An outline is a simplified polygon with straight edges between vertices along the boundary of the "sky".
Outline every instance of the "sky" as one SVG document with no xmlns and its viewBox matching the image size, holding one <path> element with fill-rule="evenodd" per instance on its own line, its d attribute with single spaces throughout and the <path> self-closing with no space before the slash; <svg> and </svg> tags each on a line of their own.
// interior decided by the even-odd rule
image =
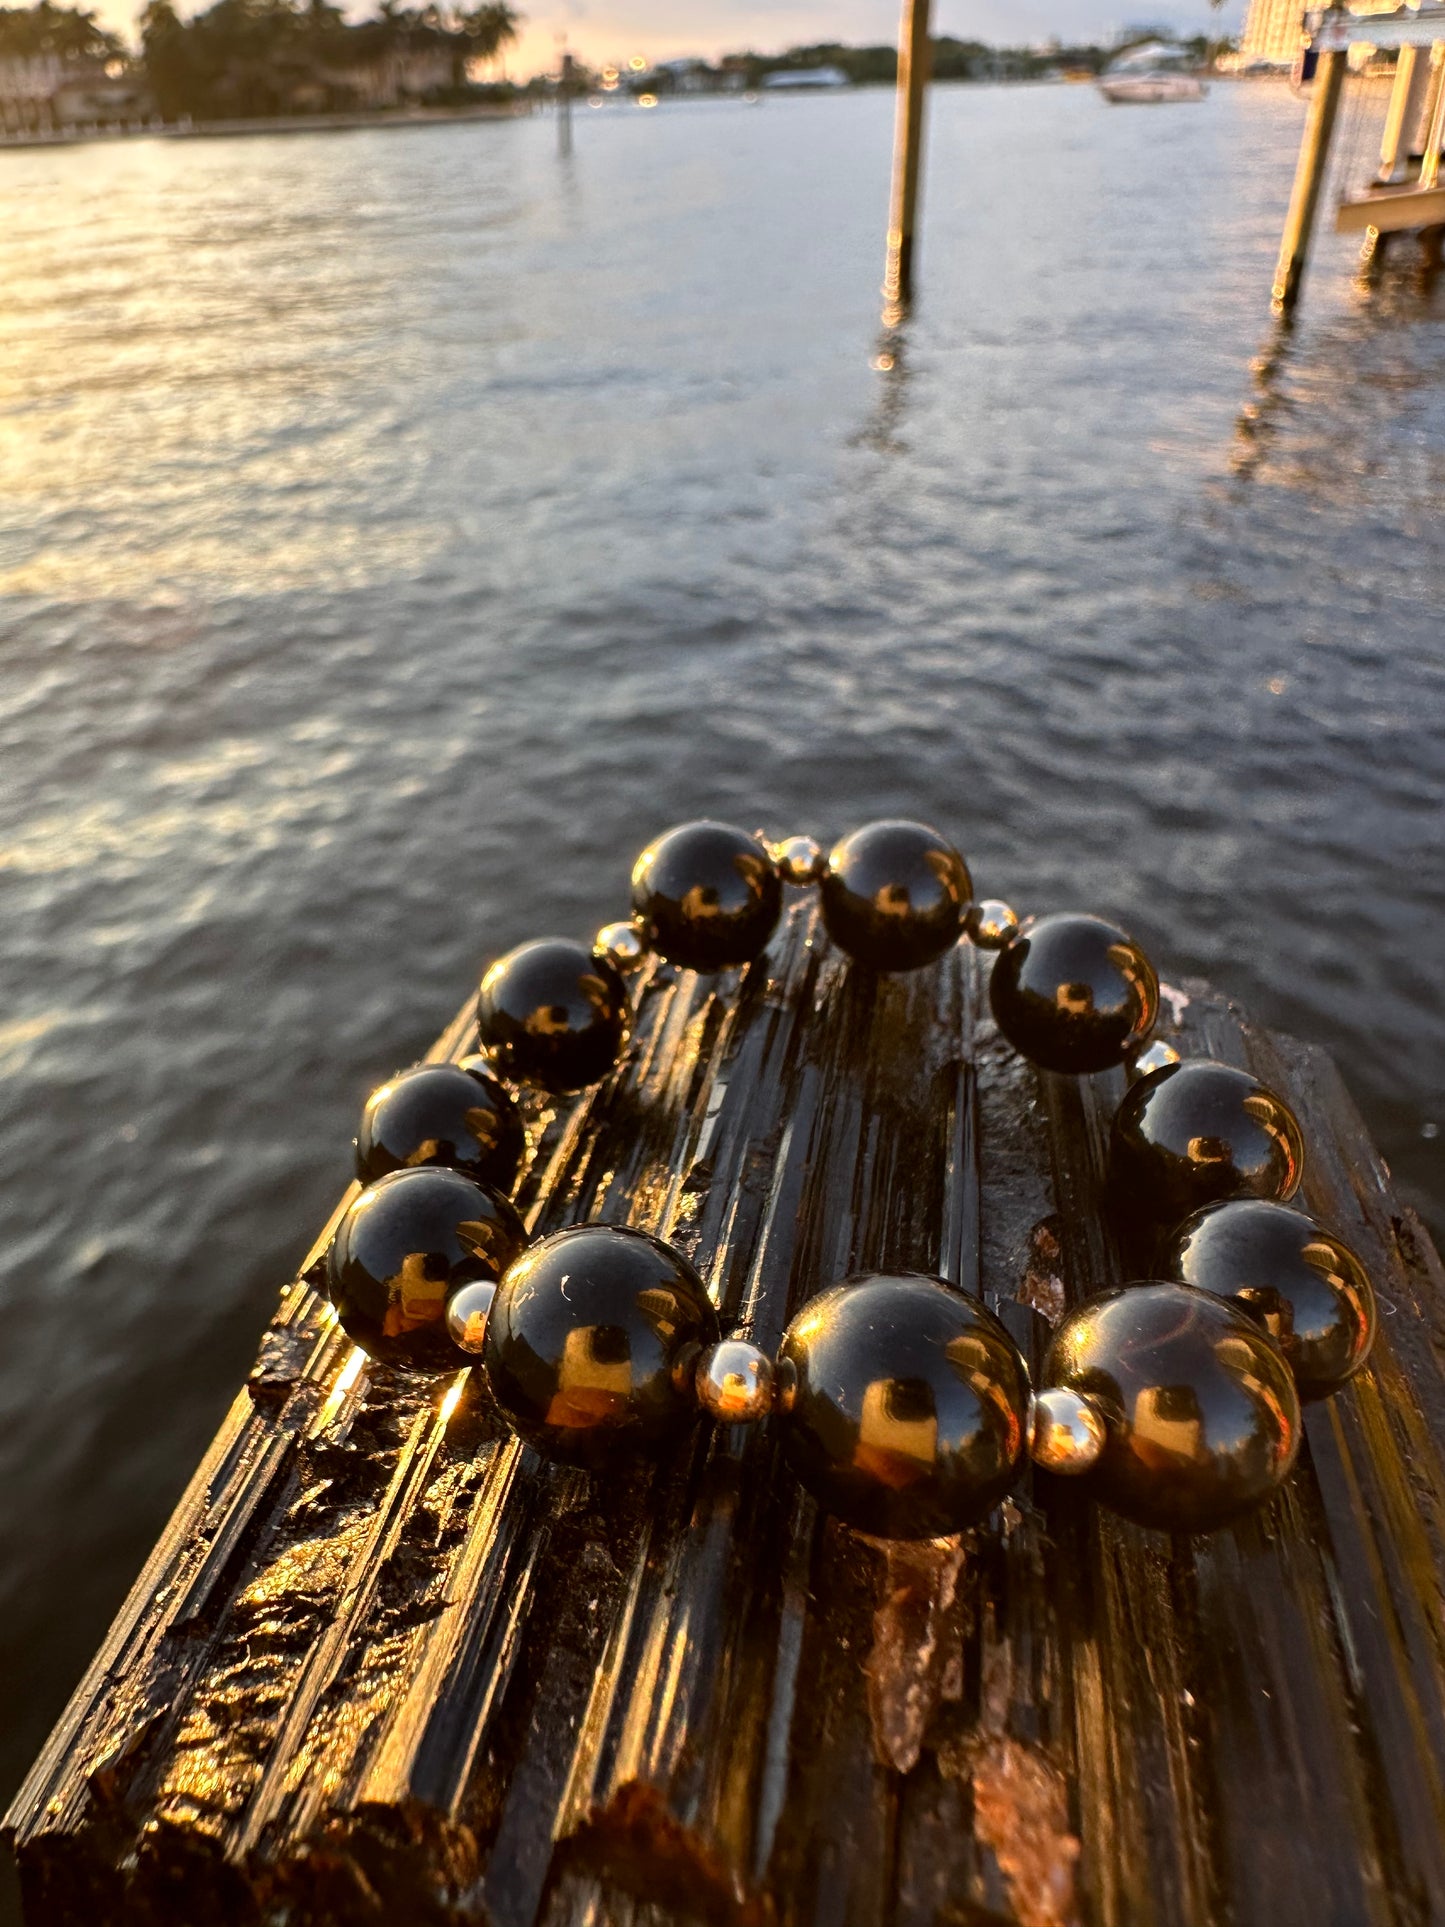
<svg viewBox="0 0 1445 1927">
<path fill-rule="evenodd" d="M 783 0 L 772 6 L 753 0 L 609 0 L 511 0 L 526 17 L 519 40 L 507 53 L 507 69 L 514 79 L 554 67 L 562 35 L 573 53 L 593 65 L 638 54 L 654 60 L 689 54 L 706 57 L 746 48 L 768 51 L 825 40 L 867 45 L 897 40 L 899 0 Z M 1237 28 L 1244 0 L 1227 0 L 1222 14 L 1212 15 L 1205 0 L 1020 0 L 935 0 L 934 32 L 1001 45 L 1020 45 L 1054 36 L 1082 43 L 1104 39 L 1116 28 L 1135 22 L 1170 24 L 1185 32 L 1231 31 Z M 138 0 L 88 0 L 104 23 L 134 39 Z M 348 12 L 358 16 L 373 10 L 362 0 L 345 0 Z M 195 12 L 205 0 L 180 0 L 179 11 Z"/>
</svg>

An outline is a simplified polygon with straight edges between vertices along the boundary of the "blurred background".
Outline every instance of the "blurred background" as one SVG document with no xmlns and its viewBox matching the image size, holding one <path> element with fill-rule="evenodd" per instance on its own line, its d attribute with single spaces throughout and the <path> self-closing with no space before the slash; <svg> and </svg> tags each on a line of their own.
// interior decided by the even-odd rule
<svg viewBox="0 0 1445 1927">
<path fill-rule="evenodd" d="M 932 100 L 918 312 L 884 334 L 878 304 L 893 105 L 888 89 L 579 108 L 570 158 L 549 117 L 248 140 L 116 141 L 0 153 L 0 770 L 0 1211 L 0 1659 L 8 1700 L 0 1775 L 8 1794 L 47 1732 L 247 1367 L 275 1297 L 349 1175 L 349 1141 L 369 1086 L 425 1049 L 492 955 L 531 934 L 586 934 L 625 909 L 630 858 L 654 831 L 695 814 L 827 838 L 888 812 L 930 819 L 964 847 L 979 889 L 1027 908 L 1096 908 L 1138 934 L 1170 980 L 1202 973 L 1264 1020 L 1331 1048 L 1403 1188 L 1441 1231 L 1443 796 L 1445 293 L 1427 272 L 1396 271 L 1367 297 L 1351 284 L 1352 243 L 1321 239 L 1298 327 L 1271 332 L 1267 291 L 1305 109 L 1279 82 L 1220 84 L 1188 108 L 1120 112 L 1087 87 L 939 86 Z"/>
</svg>

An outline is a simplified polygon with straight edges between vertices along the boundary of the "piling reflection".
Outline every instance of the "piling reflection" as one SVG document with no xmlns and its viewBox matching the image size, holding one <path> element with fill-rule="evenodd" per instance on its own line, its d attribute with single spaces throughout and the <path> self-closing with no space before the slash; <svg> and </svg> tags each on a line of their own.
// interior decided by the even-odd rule
<svg viewBox="0 0 1445 1927">
<path fill-rule="evenodd" d="M 1288 318 L 1279 318 L 1249 367 L 1254 393 L 1242 406 L 1236 424 L 1229 465 L 1235 475 L 1248 480 L 1256 473 L 1267 454 L 1281 417 L 1291 407 L 1284 386 L 1293 347 L 1293 322 Z"/>
<path fill-rule="evenodd" d="M 883 326 L 876 339 L 869 365 L 879 379 L 876 398 L 862 426 L 851 439 L 851 446 L 867 448 L 881 455 L 894 456 L 906 453 L 907 447 L 901 433 L 912 377 L 902 313 L 885 307 Z"/>
<path fill-rule="evenodd" d="M 1283 431 L 1293 421 L 1336 436 L 1336 447 L 1311 468 L 1310 481 L 1326 476 L 1336 492 L 1341 478 L 1359 472 L 1359 445 L 1376 405 L 1404 385 L 1417 388 L 1432 364 L 1414 349 L 1395 348 L 1393 336 L 1439 317 L 1443 231 L 1416 236 L 1379 234 L 1368 232 L 1353 282 L 1357 299 L 1354 311 L 1319 333 L 1302 329 L 1290 315 L 1277 316 L 1248 365 L 1251 388 L 1236 417 L 1228 464 L 1235 477 L 1251 480 L 1279 454 Z M 1348 393 L 1349 407 L 1339 407 L 1341 393 Z"/>
</svg>

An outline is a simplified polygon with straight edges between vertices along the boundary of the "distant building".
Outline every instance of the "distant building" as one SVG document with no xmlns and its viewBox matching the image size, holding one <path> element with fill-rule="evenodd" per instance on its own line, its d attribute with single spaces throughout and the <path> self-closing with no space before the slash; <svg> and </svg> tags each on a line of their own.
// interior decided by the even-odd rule
<svg viewBox="0 0 1445 1927">
<path fill-rule="evenodd" d="M 665 78 L 670 91 L 685 94 L 709 92 L 715 89 L 717 77 L 707 62 L 696 57 L 682 57 L 658 63 L 651 73 L 655 79 Z"/>
<path fill-rule="evenodd" d="M 154 112 L 154 104 L 143 75 L 122 68 L 119 73 L 109 71 L 106 63 L 79 63 L 68 70 L 51 99 L 53 115 L 63 125 L 88 124 L 124 124 L 147 118 Z M 108 67 L 119 67 L 122 63 L 112 62 Z"/>
<path fill-rule="evenodd" d="M 1110 45 L 1122 49 L 1147 40 L 1170 40 L 1174 29 L 1167 23 L 1147 22 L 1129 24 L 1119 27 L 1112 33 Z"/>
<path fill-rule="evenodd" d="M 341 104 L 353 109 L 369 111 L 409 105 L 448 88 L 454 79 L 454 64 L 450 47 L 424 45 L 408 49 L 393 48 L 380 51 L 371 58 L 344 57 L 320 70 L 309 91 L 317 98 L 296 98 L 291 111 L 316 111 Z"/>
<path fill-rule="evenodd" d="M 79 124 L 121 124 L 148 117 L 155 110 L 143 77 L 120 60 L 109 61 L 67 58 L 53 54 L 0 57 L 0 132 L 13 134 L 52 131 Z"/>
<path fill-rule="evenodd" d="M 1304 40 L 1307 9 L 1302 0 L 1251 0 L 1239 46 L 1239 62 L 1261 61 L 1282 66 L 1292 66 L 1299 55 Z"/>
<path fill-rule="evenodd" d="M 63 79 L 66 63 L 55 55 L 9 56 L 0 59 L 0 126 L 7 132 L 41 125 L 44 118 L 48 123 L 50 100 Z"/>
</svg>

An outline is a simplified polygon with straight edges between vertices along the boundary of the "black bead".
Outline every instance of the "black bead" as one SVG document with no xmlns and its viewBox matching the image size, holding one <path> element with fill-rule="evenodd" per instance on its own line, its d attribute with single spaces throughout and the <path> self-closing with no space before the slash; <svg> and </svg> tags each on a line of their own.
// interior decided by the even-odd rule
<svg viewBox="0 0 1445 1927">
<path fill-rule="evenodd" d="M 812 1300 L 788 1327 L 778 1360 L 785 1449 L 797 1475 L 822 1504 L 855 1528 L 881 1536 L 911 1538 L 956 1533 L 985 1515 L 1007 1491 L 1023 1456 L 1029 1388 L 1025 1363 L 1004 1327 L 978 1302 L 934 1277 L 884 1273 L 852 1279 Z"/>
<path fill-rule="evenodd" d="M 1113 1122 L 1110 1151 L 1110 1187 L 1117 1206 L 1159 1226 L 1170 1226 L 1209 1203 L 1241 1194 L 1286 1201 L 1300 1185 L 1305 1151 L 1298 1123 L 1286 1103 L 1249 1073 L 1208 1059 L 1185 1059 L 1142 1077 L 1125 1095 Z"/>
<path fill-rule="evenodd" d="M 493 963 L 482 978 L 478 1001 L 480 1041 L 500 1073 L 512 1081 L 536 1085 L 553 1094 L 574 1093 L 601 1079 L 613 1067 L 630 1034 L 631 1015 L 623 978 L 612 963 L 571 940 L 552 938 L 524 943 Z"/>
<path fill-rule="evenodd" d="M 360 1193 L 348 1206 L 335 1233 L 328 1256 L 328 1293 L 349 1336 L 368 1354 L 387 1363 L 427 1372 L 451 1371 L 476 1361 L 451 1343 L 445 1324 L 446 1303 L 457 1287 L 478 1279 L 497 1280 L 526 1245 L 526 1231 L 510 1201 L 460 1172 L 437 1166 L 391 1172 Z"/>
<path fill-rule="evenodd" d="M 886 820 L 867 825 L 844 838 L 833 848 L 820 884 L 823 919 L 831 939 L 854 960 L 882 971 L 906 972 L 937 960 L 957 942 L 972 893 L 971 877 L 960 853 L 928 825 L 904 820 Z"/>
<path fill-rule="evenodd" d="M 695 821 L 670 830 L 647 846 L 632 870 L 632 904 L 648 942 L 664 958 L 687 969 L 708 972 L 753 961 L 763 949 L 777 924 L 782 900 L 782 884 L 775 862 L 756 836 L 716 821 Z"/>
<path fill-rule="evenodd" d="M 515 1181 L 525 1144 L 521 1115 L 509 1091 L 481 1068 L 451 1064 L 417 1065 L 394 1076 L 370 1095 L 364 1108 L 356 1145 L 356 1175 L 366 1185 L 397 1169 L 436 1165 L 453 1168 L 507 1192 Z"/>
<path fill-rule="evenodd" d="M 1224 1201 L 1191 1215 L 1170 1238 L 1161 1267 L 1162 1274 L 1229 1300 L 1256 1318 L 1280 1346 L 1303 1397 L 1325 1396 L 1337 1389 L 1364 1364 L 1373 1343 L 1376 1321 L 1375 1296 L 1368 1276 L 1355 1251 L 1306 1214 L 1272 1201 L 1250 1198 Z"/>
<path fill-rule="evenodd" d="M 1100 1459 L 1084 1478 L 1092 1495 L 1137 1524 L 1178 1532 L 1211 1531 L 1268 1498 L 1285 1479 L 1296 1457 L 1301 1431 L 1298 1398 L 1288 1365 L 1268 1335 L 1239 1309 L 1207 1293 L 1177 1283 L 1145 1282 L 1102 1294 L 1072 1312 L 1055 1332 L 1041 1372 L 1044 1387 L 1065 1387 L 1089 1399 L 1105 1422 L 1107 1437 Z"/>
<path fill-rule="evenodd" d="M 496 1401 L 522 1436 L 551 1457 L 582 1463 L 598 1463 L 618 1447 L 655 1442 L 683 1429 L 699 1416 L 691 1381 L 699 1350 L 717 1339 L 717 1318 L 696 1271 L 673 1249 L 641 1231 L 603 1225 L 586 1225 L 554 1234 L 530 1247 L 504 1276 L 487 1319 L 483 1356 L 488 1382 Z"/>
<path fill-rule="evenodd" d="M 1158 1015 L 1159 979 L 1142 949 L 1122 931 L 1098 917 L 1066 912 L 1026 921 L 995 960 L 990 981 L 990 1006 L 1001 1033 L 1021 1055 L 1047 1070 L 1081 1075 L 1123 1064 L 1128 1050 L 1151 1030 Z"/>
</svg>

